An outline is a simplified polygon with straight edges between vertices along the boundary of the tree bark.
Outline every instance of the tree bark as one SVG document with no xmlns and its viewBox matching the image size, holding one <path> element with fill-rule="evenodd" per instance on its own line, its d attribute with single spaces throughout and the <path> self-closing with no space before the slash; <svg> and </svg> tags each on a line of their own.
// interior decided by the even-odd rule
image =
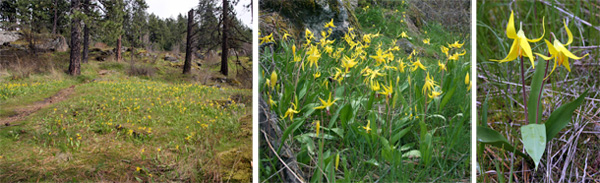
<svg viewBox="0 0 600 183">
<path fill-rule="evenodd" d="M 117 42 L 116 55 L 115 53 L 117 62 L 121 62 L 122 58 L 121 51 L 122 43 L 121 45 L 122 35 L 119 35 L 118 40 L 117 38 Z"/>
<path fill-rule="evenodd" d="M 58 0 L 54 0 L 54 16 L 53 23 L 52 34 L 56 34 L 56 31 L 58 19 L 58 10 L 57 12 L 58 6 Z"/>
<path fill-rule="evenodd" d="M 86 63 L 88 62 L 89 46 L 89 35 L 90 37 L 89 27 L 88 23 L 85 23 L 83 33 L 84 31 L 83 42 L 82 63 Z M 91 0 L 84 0 L 85 5 L 84 10 L 86 15 L 89 15 L 90 1 Z M 88 20 L 87 22 L 89 22 Z"/>
<path fill-rule="evenodd" d="M 223 12 L 222 14 L 223 18 L 222 23 L 222 41 L 221 46 L 222 44 L 221 64 L 221 73 L 226 76 L 228 75 L 228 62 L 227 64 L 228 58 L 228 47 L 227 42 L 228 36 L 227 38 L 228 28 L 228 17 L 227 19 L 228 11 L 228 6 L 229 4 L 227 0 L 223 0 Z"/>
<path fill-rule="evenodd" d="M 187 28 L 186 47 L 186 52 L 185 61 L 183 69 L 183 74 L 189 74 L 191 70 L 192 50 L 192 38 L 193 32 L 192 34 L 193 22 L 193 17 L 194 17 L 193 13 L 193 9 L 188 12 L 188 23 Z"/>
<path fill-rule="evenodd" d="M 80 41 L 79 39 L 81 30 L 80 26 L 80 22 L 79 18 L 75 17 L 74 17 L 71 22 L 71 43 L 70 60 L 69 71 L 68 69 L 69 74 L 74 76 L 76 75 L 80 75 L 80 52 L 81 54 L 80 45 Z M 71 3 L 71 11 L 72 13 L 79 10 L 80 4 L 79 0 L 72 0 Z"/>
</svg>

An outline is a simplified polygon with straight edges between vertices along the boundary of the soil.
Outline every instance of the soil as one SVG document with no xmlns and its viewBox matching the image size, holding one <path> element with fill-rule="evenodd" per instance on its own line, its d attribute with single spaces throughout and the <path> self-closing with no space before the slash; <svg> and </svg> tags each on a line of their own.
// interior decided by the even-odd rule
<svg viewBox="0 0 600 183">
<path fill-rule="evenodd" d="M 41 101 L 36 102 L 32 104 L 25 106 L 19 108 L 14 110 L 15 114 L 9 117 L 5 118 L 0 118 L 0 124 L 5 126 L 17 125 L 14 123 L 22 120 L 29 115 L 49 106 L 49 105 L 60 102 L 68 98 L 74 91 L 75 85 L 73 85 L 68 88 L 63 89 L 58 92 L 54 95 Z"/>
</svg>

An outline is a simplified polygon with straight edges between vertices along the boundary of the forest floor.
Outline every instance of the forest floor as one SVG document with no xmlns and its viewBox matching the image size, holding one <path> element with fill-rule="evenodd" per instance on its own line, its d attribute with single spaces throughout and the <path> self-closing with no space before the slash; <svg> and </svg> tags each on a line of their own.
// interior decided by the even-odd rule
<svg viewBox="0 0 600 183">
<path fill-rule="evenodd" d="M 136 58 L 132 67 L 128 54 L 124 55 L 127 61 L 119 62 L 109 61 L 103 62 L 91 61 L 82 65 L 82 76 L 72 77 L 62 71 L 68 67 L 68 53 L 57 52 L 17 58 L 19 65 L 0 65 L 0 182 L 17 181 L 31 182 L 36 181 L 95 181 L 139 182 L 156 181 L 160 182 L 175 181 L 193 182 L 202 181 L 221 181 L 248 182 L 251 178 L 252 147 L 250 142 L 252 133 L 251 101 L 251 89 L 242 86 L 235 71 L 230 71 L 234 76 L 225 77 L 218 73 L 218 64 L 204 64 L 202 68 L 195 68 L 190 76 L 181 75 L 181 67 L 160 59 Z M 44 69 L 31 69 L 28 65 L 39 67 Z"/>
</svg>

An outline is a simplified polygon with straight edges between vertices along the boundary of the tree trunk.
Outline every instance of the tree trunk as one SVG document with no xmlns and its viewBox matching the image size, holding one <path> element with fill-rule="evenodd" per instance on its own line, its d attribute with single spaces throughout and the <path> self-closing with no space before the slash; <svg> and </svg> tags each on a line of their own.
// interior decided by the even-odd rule
<svg viewBox="0 0 600 183">
<path fill-rule="evenodd" d="M 122 58 L 121 51 L 122 43 L 121 45 L 122 35 L 119 35 L 118 40 L 117 38 L 117 42 L 116 55 L 115 53 L 117 62 L 121 62 Z"/>
<path fill-rule="evenodd" d="M 227 77 L 228 73 L 228 62 L 227 64 L 228 58 L 228 44 L 227 46 L 228 20 L 227 16 L 228 14 L 228 5 L 229 5 L 227 0 L 223 0 L 223 10 L 222 17 L 223 15 L 222 26 L 222 44 L 221 64 L 221 68 L 220 72 Z"/>
<path fill-rule="evenodd" d="M 57 12 L 58 6 L 58 0 L 55 0 L 54 3 L 54 16 L 53 23 L 52 34 L 56 34 L 56 31 L 58 19 L 58 10 Z"/>
<path fill-rule="evenodd" d="M 192 34 L 193 22 L 193 9 L 188 12 L 188 19 L 186 43 L 186 52 L 185 61 L 183 69 L 183 74 L 189 74 L 191 70 L 192 50 L 192 38 L 193 32 Z"/>
<path fill-rule="evenodd" d="M 80 75 L 80 52 L 81 54 L 80 45 L 80 41 L 79 39 L 81 30 L 80 29 L 80 21 L 78 18 L 74 17 L 71 22 L 71 46 L 70 57 L 69 74 L 74 76 L 76 75 Z M 80 3 L 79 0 L 72 0 L 71 3 L 71 12 L 74 12 L 79 10 Z"/>
<path fill-rule="evenodd" d="M 89 35 L 90 37 L 89 27 L 88 23 L 85 23 L 83 33 L 84 31 L 83 42 L 83 46 L 82 59 L 82 63 L 86 63 L 88 62 L 89 46 Z M 89 14 L 89 12 L 90 0 L 85 0 L 85 6 L 84 8 L 85 14 Z"/>
</svg>

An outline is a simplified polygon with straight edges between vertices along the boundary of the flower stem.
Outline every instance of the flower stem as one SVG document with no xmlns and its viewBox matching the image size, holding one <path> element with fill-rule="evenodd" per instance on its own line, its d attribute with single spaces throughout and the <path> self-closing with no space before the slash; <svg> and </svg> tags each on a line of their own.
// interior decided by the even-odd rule
<svg viewBox="0 0 600 183">
<path fill-rule="evenodd" d="M 523 101 L 525 117 L 526 124 L 529 124 L 528 117 L 527 101 L 526 100 L 525 87 L 524 72 L 524 65 L 523 56 L 520 56 L 521 72 L 522 89 Z"/>
<path fill-rule="evenodd" d="M 540 102 L 542 98 L 542 93 L 544 85 L 545 79 L 543 79 L 542 82 L 540 90 L 538 96 L 537 106 L 536 111 L 536 123 L 537 125 L 539 120 L 540 122 L 539 116 L 540 118 L 539 114 Z M 544 78 L 546 77 L 548 69 L 549 60 L 547 60 L 546 63 Z"/>
</svg>

